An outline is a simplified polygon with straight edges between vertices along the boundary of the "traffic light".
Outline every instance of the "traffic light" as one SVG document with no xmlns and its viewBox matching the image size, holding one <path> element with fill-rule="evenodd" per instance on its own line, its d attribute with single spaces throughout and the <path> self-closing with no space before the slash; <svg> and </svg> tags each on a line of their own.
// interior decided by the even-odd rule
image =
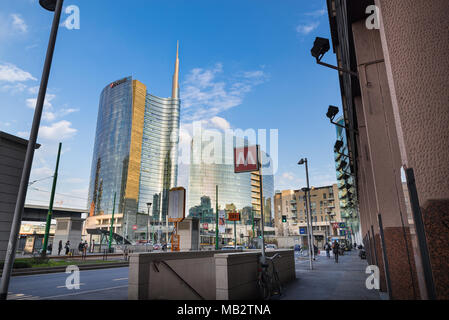
<svg viewBox="0 0 449 320">
<path fill-rule="evenodd" d="M 288 216 L 284 215 L 282 217 L 282 222 L 285 223 L 287 222 L 287 217 Z"/>
</svg>

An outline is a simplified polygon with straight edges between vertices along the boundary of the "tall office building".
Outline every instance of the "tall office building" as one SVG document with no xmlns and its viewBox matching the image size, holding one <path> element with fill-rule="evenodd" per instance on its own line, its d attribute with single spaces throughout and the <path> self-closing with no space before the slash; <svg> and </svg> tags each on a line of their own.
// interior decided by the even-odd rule
<svg viewBox="0 0 449 320">
<path fill-rule="evenodd" d="M 90 207 L 87 227 L 109 228 L 114 207 L 114 231 L 125 235 L 130 239 L 137 239 L 139 233 L 143 233 L 148 223 L 147 213 L 149 209 L 147 203 L 152 203 L 150 215 L 156 220 L 164 221 L 167 213 L 168 190 L 177 185 L 177 158 L 180 120 L 179 77 L 179 46 L 178 44 L 171 98 L 161 98 L 149 93 L 146 86 L 137 80 L 128 77 L 111 83 L 104 88 L 101 94 L 92 164 L 88 199 Z"/>
</svg>

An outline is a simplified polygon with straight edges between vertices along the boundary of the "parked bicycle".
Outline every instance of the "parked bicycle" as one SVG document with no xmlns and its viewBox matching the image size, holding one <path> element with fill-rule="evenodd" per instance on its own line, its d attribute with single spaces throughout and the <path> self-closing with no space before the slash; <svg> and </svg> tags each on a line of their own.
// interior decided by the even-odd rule
<svg viewBox="0 0 449 320">
<path fill-rule="evenodd" d="M 267 261 L 271 261 L 271 270 L 269 263 L 261 263 L 259 271 L 258 284 L 260 291 L 261 297 L 265 300 L 271 299 L 271 297 L 275 295 L 282 296 L 282 291 L 280 279 L 274 263 L 274 259 L 282 257 L 277 253 L 270 257 L 266 257 Z"/>
</svg>

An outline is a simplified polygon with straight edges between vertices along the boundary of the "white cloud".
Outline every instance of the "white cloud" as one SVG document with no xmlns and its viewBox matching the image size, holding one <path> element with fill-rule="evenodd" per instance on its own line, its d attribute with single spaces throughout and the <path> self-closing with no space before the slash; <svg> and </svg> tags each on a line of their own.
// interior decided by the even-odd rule
<svg viewBox="0 0 449 320">
<path fill-rule="evenodd" d="M 84 183 L 85 181 L 84 179 L 78 178 L 70 178 L 63 180 L 68 183 L 75 184 Z"/>
<path fill-rule="evenodd" d="M 54 123 L 49 126 L 41 126 L 39 132 L 39 137 L 50 140 L 56 140 L 60 141 L 74 136 L 78 130 L 71 127 L 72 123 L 65 120 L 63 120 L 58 122 Z"/>
<path fill-rule="evenodd" d="M 316 29 L 320 24 L 320 22 L 310 22 L 312 23 L 298 25 L 296 29 L 297 32 L 303 35 L 307 35 Z"/>
<path fill-rule="evenodd" d="M 326 8 L 322 8 L 322 9 L 310 12 L 305 13 L 306 16 L 319 17 L 323 16 L 327 13 L 327 9 Z"/>
<path fill-rule="evenodd" d="M 29 88 L 28 87 L 28 92 L 31 94 L 37 94 L 39 92 L 39 88 L 41 87 L 37 86 L 34 86 Z"/>
<path fill-rule="evenodd" d="M 22 18 L 20 14 L 11 14 L 12 19 L 13 19 L 12 23 L 13 29 L 18 31 L 22 33 L 26 33 L 28 31 L 28 27 L 24 20 Z"/>
<path fill-rule="evenodd" d="M 4 63 L 6 64 L 0 64 L 0 81 L 13 82 L 23 82 L 31 80 L 37 80 L 37 79 L 33 77 L 30 73 L 21 69 L 14 65 L 9 63 Z"/>
<path fill-rule="evenodd" d="M 51 101 L 57 96 L 53 94 L 46 94 L 46 97 L 44 102 L 44 106 L 50 109 L 54 106 L 51 103 Z M 26 104 L 29 108 L 34 109 L 35 109 L 37 101 L 37 98 L 30 98 L 26 100 Z"/>
<path fill-rule="evenodd" d="M 294 174 L 290 172 L 286 172 L 282 174 L 281 177 L 290 181 L 294 180 Z"/>
<path fill-rule="evenodd" d="M 182 118 L 186 121 L 192 121 L 212 118 L 221 112 L 237 106 L 241 104 L 246 93 L 250 92 L 254 86 L 266 81 L 268 77 L 264 72 L 260 70 L 244 72 L 241 72 L 234 76 L 229 78 L 223 77 L 223 64 L 217 63 L 213 68 L 209 69 L 196 68 L 191 70 L 188 74 L 183 84 L 181 95 L 183 102 L 182 108 L 183 112 Z"/>
<path fill-rule="evenodd" d="M 226 119 L 216 116 L 212 118 L 211 117 L 210 122 L 219 129 L 224 130 L 230 129 L 230 124 Z"/>
<path fill-rule="evenodd" d="M 1 87 L 1 91 L 5 91 L 10 93 L 13 94 L 20 93 L 27 89 L 27 87 L 25 84 L 21 83 L 17 83 L 15 84 L 11 84 L 5 85 Z"/>
</svg>

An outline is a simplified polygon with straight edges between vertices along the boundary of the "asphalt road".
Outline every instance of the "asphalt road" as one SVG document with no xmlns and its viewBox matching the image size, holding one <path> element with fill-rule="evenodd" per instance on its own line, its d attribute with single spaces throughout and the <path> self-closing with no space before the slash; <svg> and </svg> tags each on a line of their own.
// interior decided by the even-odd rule
<svg viewBox="0 0 449 320">
<path fill-rule="evenodd" d="M 17 276 L 11 278 L 9 289 L 8 299 L 15 300 L 113 300 L 127 300 L 128 296 L 128 266 L 121 268 L 117 268 L 103 269 L 80 271 L 79 276 L 80 284 L 79 289 L 68 289 L 66 286 L 66 281 L 70 274 L 62 273 L 43 274 L 28 276 Z M 73 284 L 73 281 L 68 282 Z"/>
</svg>

